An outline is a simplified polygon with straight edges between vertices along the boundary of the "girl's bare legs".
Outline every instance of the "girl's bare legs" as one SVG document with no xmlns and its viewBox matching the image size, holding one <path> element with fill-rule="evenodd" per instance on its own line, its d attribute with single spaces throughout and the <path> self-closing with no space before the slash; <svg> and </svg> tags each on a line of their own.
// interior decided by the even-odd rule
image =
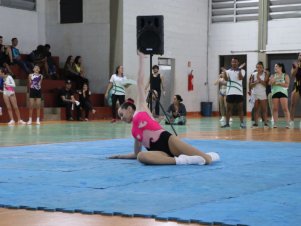
<svg viewBox="0 0 301 226">
<path fill-rule="evenodd" d="M 290 112 L 291 120 L 294 121 L 295 109 L 300 97 L 299 92 L 297 92 L 294 90 L 291 95 L 291 103 Z"/>
<path fill-rule="evenodd" d="M 255 102 L 254 107 L 254 124 L 258 125 L 258 120 L 259 110 L 260 100 L 257 99 Z"/>
<path fill-rule="evenodd" d="M 260 105 L 261 113 L 263 118 L 264 124 L 267 124 L 267 106 L 266 108 L 267 104 L 267 100 L 266 99 L 264 100 L 260 100 Z"/>
<path fill-rule="evenodd" d="M 15 112 L 18 119 L 18 122 L 24 124 L 22 123 L 23 121 L 21 119 L 20 114 L 17 103 L 17 100 L 15 95 L 12 95 L 9 97 L 13 108 Z"/>
<path fill-rule="evenodd" d="M 273 100 L 272 98 L 273 108 L 273 116 L 275 124 L 275 126 L 277 126 L 276 124 L 278 121 L 278 112 L 279 104 L 279 100 L 278 98 L 274 98 Z"/>
<path fill-rule="evenodd" d="M 175 157 L 170 156 L 164 152 L 160 151 L 153 151 L 141 152 L 137 155 L 137 159 L 142 163 L 149 165 L 173 165 L 177 164 L 175 159 L 182 155 L 188 156 L 194 158 L 191 164 L 200 164 L 200 160 L 204 164 L 210 164 L 212 161 L 212 157 L 209 155 L 184 142 L 182 141 L 177 137 L 173 135 L 170 137 L 168 142 L 169 146 L 171 152 Z"/>
<path fill-rule="evenodd" d="M 14 121 L 12 110 L 11 104 L 9 98 L 9 96 L 3 95 L 3 98 L 7 108 L 9 116 L 11 121 Z"/>
<path fill-rule="evenodd" d="M 34 98 L 30 98 L 29 101 L 29 119 L 27 123 L 28 124 L 30 125 L 32 122 L 32 115 L 33 111 L 34 101 L 35 99 Z"/>
<path fill-rule="evenodd" d="M 219 98 L 219 102 L 220 110 L 222 118 L 223 120 L 225 118 L 226 114 L 226 106 L 225 105 L 224 96 L 220 95 Z"/>
<path fill-rule="evenodd" d="M 176 163 L 175 158 L 170 156 L 164 152 L 160 151 L 148 151 L 146 152 L 139 152 L 137 156 L 137 160 L 138 160 L 142 163 L 149 165 L 175 165 Z"/>
<path fill-rule="evenodd" d="M 205 153 L 186 143 L 181 140 L 177 137 L 173 135 L 170 137 L 168 142 L 171 153 L 175 156 L 178 156 L 182 154 L 184 155 L 193 156 L 199 156 L 203 157 L 206 161 L 206 164 L 210 164 L 212 161 L 211 157 Z"/>
<path fill-rule="evenodd" d="M 40 120 L 40 114 L 41 102 L 41 98 L 37 98 L 36 100 L 36 104 L 37 118 L 37 124 Z"/>
<path fill-rule="evenodd" d="M 287 126 L 289 126 L 290 120 L 290 113 L 288 109 L 288 99 L 286 98 L 280 98 L 281 107 L 282 107 L 286 120 L 287 124 Z"/>
<path fill-rule="evenodd" d="M 271 116 L 271 121 L 274 121 L 273 116 L 273 106 L 272 97 L 272 93 L 269 93 L 268 96 L 268 100 L 269 108 Z"/>
</svg>

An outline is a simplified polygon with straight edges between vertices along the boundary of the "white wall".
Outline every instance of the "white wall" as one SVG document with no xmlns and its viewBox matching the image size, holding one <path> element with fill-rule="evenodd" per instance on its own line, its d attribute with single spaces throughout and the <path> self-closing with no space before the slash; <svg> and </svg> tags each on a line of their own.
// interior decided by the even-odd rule
<svg viewBox="0 0 301 226">
<path fill-rule="evenodd" d="M 249 77 L 250 74 L 255 68 L 258 58 L 257 50 L 258 46 L 258 25 L 257 21 L 251 21 L 249 22 L 227 23 L 215 23 L 211 24 L 210 28 L 209 47 L 208 53 L 209 61 L 208 63 L 209 67 L 209 86 L 210 90 L 209 97 L 210 101 L 213 102 L 213 111 L 219 111 L 218 102 L 218 87 L 213 85 L 218 77 L 219 73 L 219 55 L 247 55 L 247 76 Z M 247 106 L 247 111 L 250 111 L 248 104 Z"/>
<path fill-rule="evenodd" d="M 207 12 L 208 2 L 196 0 L 142 0 L 127 0 L 123 2 L 124 21 L 123 32 L 123 55 L 125 71 L 131 78 L 135 79 L 137 74 L 138 62 L 136 51 L 136 16 L 141 15 L 164 15 L 164 55 L 161 57 L 175 58 L 175 83 L 174 92 L 178 94 L 182 95 L 183 99 L 188 111 L 200 111 L 200 102 L 206 95 L 204 84 L 206 77 L 207 23 L 208 17 Z M 187 62 L 192 61 L 192 67 L 194 71 L 194 91 L 190 92 L 187 91 Z M 132 97 L 136 97 L 136 91 L 134 87 L 128 90 L 128 96 Z M 146 60 L 146 79 L 148 79 L 149 71 L 149 57 Z M 161 56 L 154 55 L 153 60 L 153 64 L 157 64 L 157 58 Z M 165 82 L 166 86 L 168 86 L 168 81 Z"/>
<path fill-rule="evenodd" d="M 300 30 L 301 18 L 296 18 L 292 19 L 283 19 L 273 20 L 268 22 L 268 36 L 267 51 L 292 52 L 296 52 L 301 51 L 301 34 Z"/>
<path fill-rule="evenodd" d="M 33 11 L 23 10 L 0 6 L 0 16 L 1 14 L 0 24 L 1 30 L 0 35 L 3 36 L 4 44 L 10 45 L 12 37 L 17 37 L 19 41 L 19 48 L 22 53 L 30 53 L 34 49 L 35 49 L 38 44 L 40 40 L 40 26 L 38 26 L 39 17 L 37 12 Z"/>
<path fill-rule="evenodd" d="M 110 0 L 95 0 L 83 1 L 83 23 L 65 24 L 60 24 L 59 11 L 59 0 L 46 0 L 46 40 L 52 47 L 52 54 L 55 55 L 60 56 L 60 61 L 62 66 L 69 55 L 77 56 L 78 55 L 82 56 L 83 63 L 87 77 L 90 81 L 90 87 L 93 93 L 103 93 L 108 82 L 109 72 L 110 38 Z"/>
</svg>

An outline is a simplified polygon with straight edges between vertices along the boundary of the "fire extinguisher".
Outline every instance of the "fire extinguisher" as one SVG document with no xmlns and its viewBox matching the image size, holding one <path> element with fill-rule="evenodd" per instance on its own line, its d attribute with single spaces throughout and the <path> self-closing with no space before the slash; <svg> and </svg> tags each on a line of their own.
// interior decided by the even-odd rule
<svg viewBox="0 0 301 226">
<path fill-rule="evenodd" d="M 191 71 L 188 75 L 188 91 L 193 91 L 193 76 L 194 78 L 193 74 L 193 70 L 191 70 Z"/>
</svg>

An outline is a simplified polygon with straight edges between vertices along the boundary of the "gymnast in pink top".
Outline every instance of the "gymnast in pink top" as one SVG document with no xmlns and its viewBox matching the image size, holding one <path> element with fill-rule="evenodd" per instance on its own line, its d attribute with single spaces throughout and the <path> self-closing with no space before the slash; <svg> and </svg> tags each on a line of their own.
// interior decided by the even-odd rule
<svg viewBox="0 0 301 226">
<path fill-rule="evenodd" d="M 180 165 L 193 164 L 202 165 L 209 164 L 215 161 L 219 161 L 220 159 L 219 155 L 214 152 L 205 153 L 186 143 L 179 139 L 177 136 L 173 135 L 167 131 L 153 118 L 151 113 L 147 107 L 145 100 L 144 83 L 143 85 L 144 77 L 144 54 L 138 52 L 139 58 L 139 68 L 137 82 L 138 93 L 137 100 L 137 106 L 135 105 L 133 100 L 129 99 L 120 106 L 118 113 L 122 121 L 129 123 L 132 123 L 132 134 L 135 139 L 134 149 L 134 153 L 115 155 L 108 158 L 113 159 L 136 159 L 142 163 L 150 165 Z M 142 146 L 143 146 L 149 151 L 142 151 Z"/>
</svg>

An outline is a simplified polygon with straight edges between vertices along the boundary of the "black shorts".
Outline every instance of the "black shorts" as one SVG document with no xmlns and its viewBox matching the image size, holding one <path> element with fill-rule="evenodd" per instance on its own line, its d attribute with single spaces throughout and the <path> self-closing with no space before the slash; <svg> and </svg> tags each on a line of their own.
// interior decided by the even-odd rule
<svg viewBox="0 0 301 226">
<path fill-rule="evenodd" d="M 227 95 L 226 98 L 226 102 L 229 103 L 239 103 L 243 102 L 243 96 L 241 95 Z"/>
<path fill-rule="evenodd" d="M 38 90 L 30 88 L 30 93 L 29 98 L 41 98 L 41 90 Z"/>
<path fill-rule="evenodd" d="M 150 141 L 150 148 L 147 148 L 148 151 L 161 151 L 167 153 L 169 156 L 174 157 L 174 156 L 171 152 L 169 148 L 168 141 L 170 137 L 172 134 L 166 131 L 165 131 L 161 133 L 159 139 L 155 142 L 154 143 Z"/>
<path fill-rule="evenodd" d="M 281 92 L 278 92 L 272 95 L 272 99 L 288 98 L 285 94 Z"/>
</svg>

